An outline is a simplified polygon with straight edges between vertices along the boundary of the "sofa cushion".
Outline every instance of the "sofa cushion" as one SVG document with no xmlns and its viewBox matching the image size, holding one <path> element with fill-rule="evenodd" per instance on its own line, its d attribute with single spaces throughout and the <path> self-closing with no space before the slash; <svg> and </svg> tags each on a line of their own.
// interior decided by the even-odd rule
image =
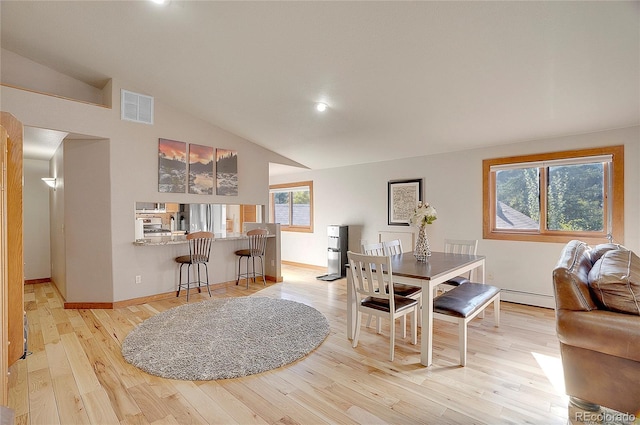
<svg viewBox="0 0 640 425">
<path fill-rule="evenodd" d="M 626 250 L 626 248 L 621 245 L 617 244 L 609 243 L 599 244 L 594 247 L 590 248 L 590 255 L 592 263 L 594 263 L 598 260 L 607 252 L 611 250 L 615 250 L 620 249 Z"/>
<path fill-rule="evenodd" d="M 620 249 L 607 250 L 594 264 L 589 274 L 589 284 L 595 298 L 603 309 L 625 313 L 640 315 L 640 258 L 632 252 L 621 247 Z"/>
</svg>

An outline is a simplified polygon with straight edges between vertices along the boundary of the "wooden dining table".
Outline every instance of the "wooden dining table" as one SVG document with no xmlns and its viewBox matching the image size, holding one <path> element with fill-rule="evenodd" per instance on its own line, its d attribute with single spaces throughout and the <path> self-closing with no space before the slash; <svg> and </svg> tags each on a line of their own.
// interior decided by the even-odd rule
<svg viewBox="0 0 640 425">
<path fill-rule="evenodd" d="M 485 257 L 480 255 L 457 254 L 440 252 L 433 252 L 426 262 L 418 262 L 411 251 L 390 256 L 393 282 L 422 287 L 422 308 L 421 353 L 421 364 L 427 366 L 432 365 L 433 353 L 433 305 L 435 289 L 439 285 L 454 277 L 462 275 L 473 270 L 475 275 L 473 280 L 481 283 L 485 283 Z M 349 339 L 353 339 L 355 331 L 356 297 L 354 291 L 351 270 L 347 266 L 347 335 Z"/>
</svg>

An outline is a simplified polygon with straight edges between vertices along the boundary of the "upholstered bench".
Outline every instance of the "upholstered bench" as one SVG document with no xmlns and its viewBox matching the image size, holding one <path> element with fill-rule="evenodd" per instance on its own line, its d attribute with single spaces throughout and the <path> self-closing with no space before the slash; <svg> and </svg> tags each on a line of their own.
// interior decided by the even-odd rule
<svg viewBox="0 0 640 425">
<path fill-rule="evenodd" d="M 435 318 L 459 324 L 459 337 L 460 365 L 466 366 L 467 330 L 467 323 L 477 316 L 480 313 L 492 302 L 494 303 L 494 316 L 495 326 L 499 326 L 500 308 L 500 289 L 494 286 L 470 282 L 466 282 L 450 290 L 435 298 L 433 308 Z"/>
</svg>

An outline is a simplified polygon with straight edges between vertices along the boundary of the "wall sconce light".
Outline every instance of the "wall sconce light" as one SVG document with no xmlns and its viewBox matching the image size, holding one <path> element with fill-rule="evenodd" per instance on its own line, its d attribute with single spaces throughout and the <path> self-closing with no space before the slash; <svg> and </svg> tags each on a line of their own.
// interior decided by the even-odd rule
<svg viewBox="0 0 640 425">
<path fill-rule="evenodd" d="M 47 184 L 47 185 L 55 190 L 56 188 L 56 178 L 45 178 L 47 177 L 41 179 Z"/>
</svg>

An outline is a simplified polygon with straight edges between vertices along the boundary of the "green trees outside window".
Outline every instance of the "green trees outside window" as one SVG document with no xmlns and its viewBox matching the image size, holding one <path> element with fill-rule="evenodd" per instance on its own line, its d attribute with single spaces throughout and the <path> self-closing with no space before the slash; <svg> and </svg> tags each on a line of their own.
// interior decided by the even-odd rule
<svg viewBox="0 0 640 425">
<path fill-rule="evenodd" d="M 483 160 L 483 235 L 485 239 L 495 239 L 554 242 L 567 242 L 572 239 L 581 239 L 591 243 L 600 243 L 608 241 L 623 243 L 624 211 L 624 146 L 612 146 L 608 147 Z"/>
</svg>

